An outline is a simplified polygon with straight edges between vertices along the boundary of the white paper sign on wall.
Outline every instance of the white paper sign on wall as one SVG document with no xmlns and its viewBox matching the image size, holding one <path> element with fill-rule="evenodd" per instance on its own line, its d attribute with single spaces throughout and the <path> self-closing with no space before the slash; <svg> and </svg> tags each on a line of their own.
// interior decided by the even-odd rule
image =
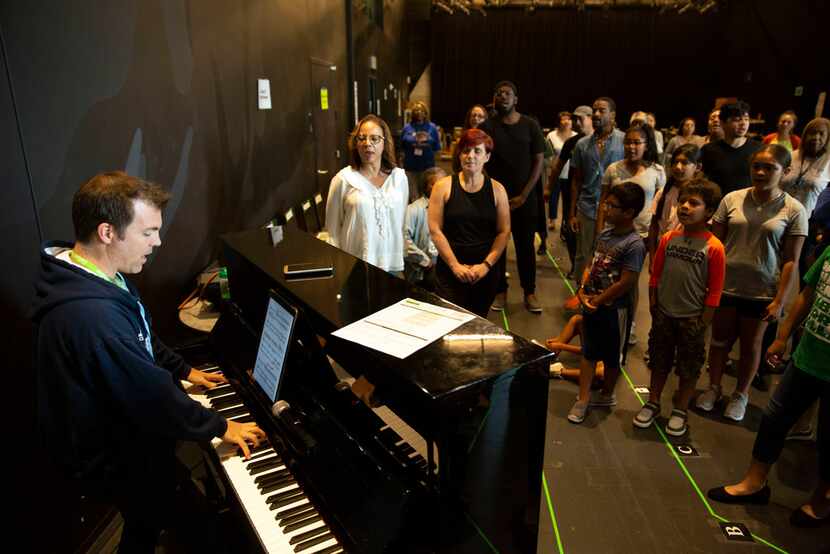
<svg viewBox="0 0 830 554">
<path fill-rule="evenodd" d="M 258 79 L 258 106 L 260 110 L 270 110 L 272 107 L 271 102 L 270 85 L 270 81 L 267 79 Z"/>
</svg>

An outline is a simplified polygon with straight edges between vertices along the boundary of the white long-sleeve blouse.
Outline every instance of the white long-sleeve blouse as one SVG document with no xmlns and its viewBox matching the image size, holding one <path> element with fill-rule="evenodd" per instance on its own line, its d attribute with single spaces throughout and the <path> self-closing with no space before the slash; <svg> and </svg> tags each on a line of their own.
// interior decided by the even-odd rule
<svg viewBox="0 0 830 554">
<path fill-rule="evenodd" d="M 409 188 L 405 172 L 399 168 L 394 168 L 381 187 L 377 187 L 357 171 L 347 166 L 332 178 L 327 200 L 326 217 L 326 228 L 331 244 L 384 270 L 398 272 L 404 270 L 404 242 L 403 233 L 405 212 L 408 200 Z"/>
</svg>

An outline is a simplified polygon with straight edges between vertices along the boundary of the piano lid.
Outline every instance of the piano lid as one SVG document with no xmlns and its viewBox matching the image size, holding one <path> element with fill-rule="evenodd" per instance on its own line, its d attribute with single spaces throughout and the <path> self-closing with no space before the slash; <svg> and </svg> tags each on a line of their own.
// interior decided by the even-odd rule
<svg viewBox="0 0 830 554">
<path fill-rule="evenodd" d="M 335 348 L 346 341 L 328 335 L 333 331 L 356 321 L 407 297 L 451 308 L 461 309 L 437 296 L 396 277 L 302 231 L 286 228 L 283 240 L 273 246 L 269 230 L 255 229 L 224 235 L 220 239 L 225 243 L 232 297 L 255 326 L 261 323 L 269 282 L 303 308 L 303 315 L 310 318 L 316 332 L 324 336 Z M 507 332 L 485 319 L 478 317 L 455 330 L 451 335 L 435 342 L 403 360 L 351 343 L 349 348 L 362 350 L 366 358 L 410 381 L 431 398 L 438 399 L 528 364 L 540 362 L 553 355 L 548 350 L 520 336 Z M 330 263 L 334 269 L 334 277 L 299 281 L 284 279 L 283 265 L 296 263 Z M 250 271 L 236 259 L 237 255 L 257 268 L 261 275 L 234 276 L 234 272 Z"/>
</svg>

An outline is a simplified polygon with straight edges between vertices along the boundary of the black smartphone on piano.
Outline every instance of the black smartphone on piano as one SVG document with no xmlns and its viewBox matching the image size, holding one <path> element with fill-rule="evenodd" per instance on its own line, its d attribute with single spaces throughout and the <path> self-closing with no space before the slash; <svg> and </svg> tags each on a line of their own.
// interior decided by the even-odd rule
<svg viewBox="0 0 830 554">
<path fill-rule="evenodd" d="M 283 274 L 285 278 L 290 280 L 313 279 L 325 278 L 333 276 L 334 270 L 332 263 L 316 263 L 310 262 L 308 263 L 302 263 L 286 264 L 283 268 Z"/>
</svg>

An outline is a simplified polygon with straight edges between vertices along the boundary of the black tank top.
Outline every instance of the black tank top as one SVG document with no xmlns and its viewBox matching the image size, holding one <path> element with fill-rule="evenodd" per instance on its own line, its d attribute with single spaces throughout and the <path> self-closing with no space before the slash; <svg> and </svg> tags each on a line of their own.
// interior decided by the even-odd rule
<svg viewBox="0 0 830 554">
<path fill-rule="evenodd" d="M 453 174 L 450 195 L 444 207 L 442 230 L 459 262 L 467 264 L 480 263 L 490 250 L 497 233 L 497 214 L 491 178 L 485 175 L 483 187 L 475 193 L 466 192 L 461 186 L 458 174 Z"/>
</svg>

